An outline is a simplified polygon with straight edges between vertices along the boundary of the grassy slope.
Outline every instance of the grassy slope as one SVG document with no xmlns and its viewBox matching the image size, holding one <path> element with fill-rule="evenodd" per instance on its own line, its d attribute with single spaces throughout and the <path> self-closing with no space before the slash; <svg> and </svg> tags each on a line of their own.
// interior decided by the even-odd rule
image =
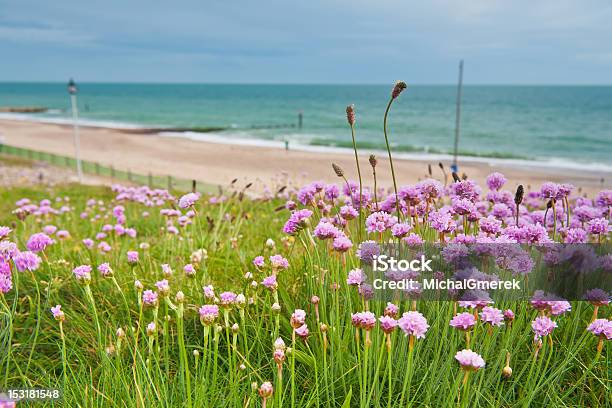
<svg viewBox="0 0 612 408">
<path fill-rule="evenodd" d="M 346 267 L 320 243 L 306 252 L 299 239 L 283 247 L 281 229 L 286 213 L 273 212 L 280 202 L 231 201 L 222 206 L 199 206 L 196 224 L 187 228 L 183 240 L 159 232 L 164 223 L 157 208 L 150 209 L 151 217 L 142 218 L 143 206 L 125 203 L 128 225 L 138 229 L 138 238 L 108 238 L 114 250 L 105 257 L 85 249 L 80 239 L 94 236 L 110 218 L 92 223 L 78 218 L 90 196 L 110 202 L 112 194 L 104 188 L 64 186 L 50 192 L 33 189 L 17 189 L 0 192 L 0 225 L 10 225 L 16 220 L 10 213 L 15 201 L 23 197 L 37 199 L 69 196 L 75 212 L 39 222 L 30 216 L 24 224 L 17 221 L 13 238 L 23 248 L 28 236 L 48 223 L 69 230 L 73 238 L 55 245 L 45 254 L 48 261 L 35 274 L 15 273 L 15 289 L 4 298 L 10 313 L 3 311 L 0 330 L 0 386 L 63 387 L 65 406 L 133 407 L 145 400 L 144 406 L 187 406 L 187 379 L 182 368 L 176 314 L 163 301 L 159 309 L 157 340 L 148 339 L 143 327 L 155 318 L 152 309 L 139 310 L 133 276 L 141 280 L 147 289 L 155 289 L 154 283 L 162 278 L 160 264 L 169 263 L 175 271 L 170 281 L 171 299 L 179 288 L 187 297 L 184 324 L 186 352 L 193 406 L 257 406 L 261 400 L 251 388 L 251 382 L 272 381 L 279 395 L 275 364 L 272 358 L 275 324 L 272 293 L 262 288 L 251 290 L 243 276 L 249 270 L 259 282 L 266 274 L 256 271 L 249 262 L 259 254 L 283 253 L 291 263 L 290 270 L 279 273 L 280 334 L 289 346 L 291 342 L 290 313 L 296 308 L 305 309 L 311 334 L 307 342 L 296 342 L 295 401 L 298 406 L 340 406 L 351 394 L 350 406 L 357 406 L 363 388 L 372 406 L 387 406 L 387 358 L 380 329 L 372 332 L 373 343 L 368 353 L 366 387 L 359 387 L 365 351 L 357 346 L 349 313 L 361 310 L 359 297 L 345 285 L 346 271 L 358 265 L 351 256 Z M 495 330 L 490 336 L 480 324 L 472 336 L 473 347 L 487 362 L 486 368 L 470 375 L 466 406 L 604 406 L 609 403 L 611 351 L 607 344 L 597 365 L 592 366 L 597 340 L 584 330 L 593 311 L 589 304 L 573 303 L 573 312 L 558 319 L 559 326 L 553 334 L 553 347 L 546 341 L 538 359 L 533 363 L 531 321 L 537 313 L 523 304 L 495 305 L 516 310 L 515 323 Z M 447 325 L 453 311 L 451 303 L 420 303 L 418 307 L 431 326 L 425 339 L 417 340 L 410 368 L 407 339 L 398 331 L 393 336 L 391 405 L 396 406 L 405 385 L 406 401 L 428 406 L 449 406 L 455 403 L 462 376 L 453 354 L 465 346 L 462 335 Z M 217 291 L 233 290 L 254 298 L 254 304 L 246 307 L 244 320 L 235 308 L 229 315 L 229 323 L 240 323 L 235 353 L 226 346 L 234 341 L 232 331 L 222 328 L 205 351 L 203 330 L 196 308 L 205 303 L 200 286 L 212 282 Z M 103 343 L 99 345 L 92 305 L 70 271 L 75 265 L 111 262 L 120 291 L 110 279 L 103 279 L 94 271 L 91 285 Z M 52 319 L 49 307 L 61 303 L 66 314 L 65 331 L 67 371 L 62 371 L 61 340 L 58 323 Z M 209 259 L 199 268 L 196 278 L 186 278 L 181 269 L 197 248 L 207 248 Z M 327 352 L 323 353 L 323 335 L 319 329 L 309 299 L 314 293 L 320 297 L 320 320 L 330 326 Z M 282 406 L 291 406 L 291 356 L 283 366 L 284 389 Z M 501 375 L 507 349 L 512 355 L 513 376 L 505 381 Z M 134 269 L 126 264 L 127 250 L 140 250 L 140 262 Z M 115 331 L 120 325 L 128 333 L 119 348 Z M 265 250 L 265 239 L 274 238 L 278 251 Z M 103 349 L 112 344 L 118 352 L 108 358 Z M 380 316 L 385 305 L 373 303 L 370 307 Z M 325 287 L 318 278 L 322 267 L 326 272 Z M 339 291 L 330 290 L 329 282 L 340 282 Z M 151 245 L 148 251 L 137 249 L 142 241 Z M 13 337 L 9 356 L 7 339 Z"/>
</svg>

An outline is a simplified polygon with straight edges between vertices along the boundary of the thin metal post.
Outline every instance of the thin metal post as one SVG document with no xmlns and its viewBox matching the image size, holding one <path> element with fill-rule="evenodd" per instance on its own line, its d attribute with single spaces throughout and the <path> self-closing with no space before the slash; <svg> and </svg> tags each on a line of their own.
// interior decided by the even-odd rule
<svg viewBox="0 0 612 408">
<path fill-rule="evenodd" d="M 460 133 L 460 122 L 461 110 L 462 92 L 463 70 L 463 60 L 461 60 L 459 64 L 459 78 L 457 91 L 456 108 L 455 136 L 454 145 L 453 162 L 451 168 L 453 172 L 458 172 L 458 165 L 457 160 L 458 152 L 458 148 Z"/>
<path fill-rule="evenodd" d="M 78 111 L 76 98 L 76 94 L 70 94 L 72 108 L 73 124 L 74 143 L 77 172 L 79 183 L 82 183 L 83 179 L 82 169 L 80 157 L 80 138 L 78 122 Z"/>
</svg>

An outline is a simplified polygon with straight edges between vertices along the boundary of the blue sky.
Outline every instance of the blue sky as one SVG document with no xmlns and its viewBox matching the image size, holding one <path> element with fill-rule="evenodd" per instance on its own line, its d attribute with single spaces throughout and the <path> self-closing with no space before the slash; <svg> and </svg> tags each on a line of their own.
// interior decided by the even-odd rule
<svg viewBox="0 0 612 408">
<path fill-rule="evenodd" d="M 95 2 L 70 0 L 0 0 L 0 81 L 63 81 L 71 75 L 81 81 L 197 82 L 248 83 L 389 83 L 400 78 L 414 84 L 455 83 L 458 59 L 466 60 L 466 84 L 612 84 L 612 1 L 514 0 L 510 1 L 480 0 L 451 1 L 365 0 L 340 1 L 334 0 L 219 0 L 173 1 L 107 0 Z"/>
</svg>

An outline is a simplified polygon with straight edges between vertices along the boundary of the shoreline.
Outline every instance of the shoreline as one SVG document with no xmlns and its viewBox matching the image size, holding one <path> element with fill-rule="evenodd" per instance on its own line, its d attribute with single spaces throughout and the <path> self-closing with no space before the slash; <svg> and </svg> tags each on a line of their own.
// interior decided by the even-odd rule
<svg viewBox="0 0 612 408">
<path fill-rule="evenodd" d="M 267 147 L 285 150 L 284 140 L 246 137 L 236 133 L 228 136 L 226 132 L 245 132 L 261 129 L 257 127 L 248 128 L 232 127 L 184 127 L 152 125 L 106 120 L 96 120 L 79 118 L 80 128 L 107 129 L 129 134 L 142 135 L 154 135 L 173 138 L 184 138 L 198 142 L 228 144 L 240 146 Z M 479 163 L 491 166 L 526 168 L 535 170 L 544 169 L 563 171 L 598 172 L 612 174 L 612 164 L 597 162 L 574 161 L 570 158 L 552 157 L 541 157 L 501 156 L 481 154 L 467 154 L 459 152 L 458 158 L 460 163 Z M 392 144 L 392 154 L 399 159 L 413 160 L 425 162 L 450 162 L 454 159 L 451 153 L 434 151 L 404 150 Z M 4 120 L 45 124 L 50 124 L 72 128 L 72 118 L 36 117 L 21 113 L 0 113 L 0 121 Z M 352 145 L 346 146 L 334 144 L 304 143 L 289 141 L 291 150 L 307 152 L 325 153 L 334 152 L 354 155 Z M 376 154 L 380 156 L 388 154 L 384 147 L 361 147 L 360 150 Z M 296 127 L 288 125 L 280 128 L 292 129 Z"/>
<path fill-rule="evenodd" d="M 348 178 L 356 178 L 355 164 L 352 149 L 293 144 L 288 152 L 284 150 L 283 142 L 224 138 L 222 133 L 197 133 L 197 139 L 187 132 L 146 133 L 105 127 L 81 126 L 81 150 L 83 159 L 145 174 L 165 175 L 198 180 L 211 184 L 224 185 L 236 178 L 249 182 L 257 181 L 261 185 L 272 180 L 278 180 L 281 173 L 286 175 L 299 184 L 318 179 L 330 182 L 340 182 L 331 169 L 331 163 L 335 162 L 345 170 Z M 611 187 L 612 171 L 601 169 L 584 170 L 578 164 L 574 168 L 560 167 L 536 161 L 459 156 L 460 174 L 464 173 L 481 183 L 491 171 L 499 171 L 505 174 L 509 181 L 506 188 L 513 189 L 519 184 L 538 185 L 545 181 L 565 182 L 580 186 L 585 193 Z M 33 120 L 0 118 L 0 132 L 7 144 L 52 153 L 69 155 L 73 152 L 72 127 L 65 123 L 48 123 Z M 413 183 L 428 176 L 428 165 L 432 166 L 433 178 L 443 179 L 438 163 L 443 162 L 450 179 L 449 166 L 453 158 L 448 155 L 429 155 L 401 153 L 393 153 L 399 185 Z M 376 153 L 379 162 L 377 172 L 379 185 L 391 186 L 391 179 L 385 152 L 361 149 L 360 162 L 365 185 L 373 183 L 370 167 L 367 160 L 370 153 Z"/>
</svg>

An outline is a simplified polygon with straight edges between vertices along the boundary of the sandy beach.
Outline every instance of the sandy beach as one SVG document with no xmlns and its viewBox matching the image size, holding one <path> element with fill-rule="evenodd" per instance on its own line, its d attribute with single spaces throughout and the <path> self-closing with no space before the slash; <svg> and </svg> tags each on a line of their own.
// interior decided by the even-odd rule
<svg viewBox="0 0 612 408">
<path fill-rule="evenodd" d="M 154 134 L 135 134 L 119 129 L 81 127 L 81 152 L 83 159 L 141 174 L 170 175 L 186 179 L 195 179 L 209 184 L 224 185 L 237 178 L 242 182 L 255 182 L 260 187 L 284 173 L 297 183 L 313 180 L 338 181 L 331 167 L 332 161 L 341 166 L 349 179 L 357 179 L 354 158 L 349 151 L 312 152 L 264 147 L 194 141 L 186 138 L 161 136 Z M 583 187 L 582 191 L 588 193 L 611 187 L 612 175 L 594 172 L 535 167 L 517 167 L 507 163 L 468 162 L 460 165 L 460 172 L 481 183 L 491 171 L 501 171 L 509 179 L 508 188 L 514 188 L 519 184 L 536 186 L 545 181 L 564 182 Z M 71 126 L 2 119 L 0 123 L 0 133 L 7 144 L 56 154 L 73 155 L 73 135 Z M 413 183 L 428 176 L 428 164 L 432 164 L 433 178 L 444 179 L 436 161 L 398 159 L 394 161 L 399 184 Z M 386 157 L 378 154 L 377 174 L 379 185 L 391 186 L 391 175 Z M 364 183 L 371 185 L 373 180 L 368 162 L 369 152 L 361 151 L 360 161 Z M 443 163 L 449 173 L 450 161 L 446 160 Z"/>
</svg>

